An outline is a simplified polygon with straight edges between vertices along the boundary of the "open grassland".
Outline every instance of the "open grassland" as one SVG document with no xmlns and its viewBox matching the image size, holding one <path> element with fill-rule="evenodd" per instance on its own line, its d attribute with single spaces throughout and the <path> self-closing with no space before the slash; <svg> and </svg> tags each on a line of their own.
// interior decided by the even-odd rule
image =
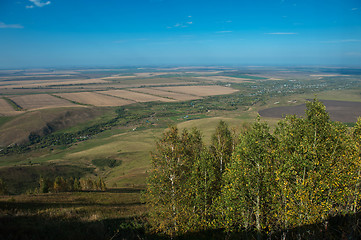
<svg viewBox="0 0 361 240">
<path fill-rule="evenodd" d="M 132 188 L 112 189 L 105 192 L 86 192 L 54 193 L 31 195 L 5 196 L 0 196 L 0 239 L 16 239 L 108 239 L 134 239 L 134 225 L 145 212 L 145 205 L 141 203 L 140 194 L 141 189 Z"/>
<path fill-rule="evenodd" d="M 17 111 L 4 99 L 0 98 L 0 116 L 10 116 L 14 115 L 19 114 L 19 111 Z"/>
<path fill-rule="evenodd" d="M 202 98 L 197 96 L 185 94 L 173 92 L 165 91 L 159 89 L 153 88 L 135 88 L 131 90 L 154 95 L 158 96 L 163 97 L 174 99 L 180 101 L 185 101 L 198 99 Z"/>
<path fill-rule="evenodd" d="M 64 93 L 54 94 L 56 95 L 69 100 L 80 103 L 85 104 L 96 106 L 121 106 L 133 103 L 133 101 L 129 100 L 122 99 L 101 94 L 93 92 L 79 92 L 77 93 Z"/>
<path fill-rule="evenodd" d="M 120 187 L 133 186 L 144 186 L 145 182 L 146 172 L 149 168 L 150 164 L 150 153 L 154 148 L 156 138 L 161 135 L 163 128 L 159 129 L 151 129 L 140 131 L 130 131 L 109 136 L 107 133 L 101 134 L 96 138 L 83 142 L 77 144 L 68 149 L 55 151 L 44 155 L 35 159 L 29 156 L 33 163 L 38 163 L 49 162 L 74 165 L 95 168 L 92 161 L 99 159 L 106 159 L 115 160 L 121 163 L 120 165 L 112 168 L 106 167 L 96 168 L 97 174 L 105 179 L 108 186 L 116 186 Z"/>
<path fill-rule="evenodd" d="M 28 110 L 32 110 L 48 108 L 67 107 L 71 107 L 78 106 L 66 100 L 55 97 L 48 94 L 34 94 L 32 95 L 14 96 L 9 98 L 12 100 L 18 105 L 22 107 L 23 109 Z"/>
<path fill-rule="evenodd" d="M 228 87 L 218 86 L 178 86 L 174 87 L 160 87 L 155 89 L 161 90 L 175 92 L 181 93 L 194 95 L 197 96 L 210 96 L 217 95 L 230 94 L 238 91 L 236 90 Z"/>
<path fill-rule="evenodd" d="M 239 119 L 231 116 L 225 117 L 216 117 L 201 119 L 192 120 L 181 123 L 176 126 L 181 130 L 185 129 L 190 130 L 193 128 L 196 128 L 201 131 L 205 144 L 209 145 L 211 142 L 211 137 L 217 125 L 221 120 L 227 123 L 232 132 L 237 135 L 239 134 L 242 128 L 242 125 L 246 122 L 250 122 L 254 119 L 250 116 L 244 115 L 245 118 L 242 120 Z"/>
<path fill-rule="evenodd" d="M 155 101 L 168 102 L 172 102 L 173 100 L 166 98 L 156 96 L 147 94 L 130 91 L 122 90 L 112 90 L 108 91 L 104 91 L 100 93 L 118 97 L 119 97 L 137 102 L 148 102 Z"/>
</svg>

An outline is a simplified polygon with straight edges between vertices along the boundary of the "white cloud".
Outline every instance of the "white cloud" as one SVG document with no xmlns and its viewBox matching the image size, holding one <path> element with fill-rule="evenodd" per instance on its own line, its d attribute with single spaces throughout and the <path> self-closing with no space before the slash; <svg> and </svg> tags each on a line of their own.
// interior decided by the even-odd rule
<svg viewBox="0 0 361 240">
<path fill-rule="evenodd" d="M 191 21 L 186 23 L 190 25 L 194 23 Z"/>
<path fill-rule="evenodd" d="M 52 3 L 49 1 L 43 2 L 40 0 L 28 0 L 31 2 L 36 6 L 39 7 L 43 7 L 50 4 Z"/>
<path fill-rule="evenodd" d="M 30 5 L 25 7 L 28 9 L 31 9 L 35 7 L 32 5 Z"/>
<path fill-rule="evenodd" d="M 18 24 L 6 24 L 2 22 L 0 22 L 0 28 L 12 28 L 19 29 L 24 28 L 22 25 Z"/>
<path fill-rule="evenodd" d="M 264 34 L 275 35 L 295 35 L 299 33 L 291 32 L 274 32 L 272 33 L 266 33 Z"/>
</svg>

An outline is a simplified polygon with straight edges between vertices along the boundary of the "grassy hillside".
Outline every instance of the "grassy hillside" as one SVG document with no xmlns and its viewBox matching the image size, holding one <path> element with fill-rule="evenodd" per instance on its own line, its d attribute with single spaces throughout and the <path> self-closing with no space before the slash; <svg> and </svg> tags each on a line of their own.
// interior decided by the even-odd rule
<svg viewBox="0 0 361 240">
<path fill-rule="evenodd" d="M 41 136 L 56 131 L 72 127 L 81 123 L 85 123 L 89 124 L 89 122 L 101 116 L 107 115 L 110 110 L 97 108 L 83 108 L 71 108 L 49 109 L 30 112 L 27 112 L 16 117 L 0 117 L 0 123 L 3 122 L 0 126 L 0 146 L 6 146 L 13 143 L 20 144 L 27 142 L 30 133 L 35 133 Z"/>
</svg>

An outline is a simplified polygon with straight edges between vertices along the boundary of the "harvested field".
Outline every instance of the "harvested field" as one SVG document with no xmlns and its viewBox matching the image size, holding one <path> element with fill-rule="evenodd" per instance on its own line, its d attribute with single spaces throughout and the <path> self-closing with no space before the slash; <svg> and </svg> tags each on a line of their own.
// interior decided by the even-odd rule
<svg viewBox="0 0 361 240">
<path fill-rule="evenodd" d="M 14 109 L 6 100 L 5 100 L 1 98 L 0 99 L 0 116 L 5 116 L 14 115 L 18 113 L 20 112 L 15 110 Z"/>
<path fill-rule="evenodd" d="M 93 92 L 79 92 L 77 93 L 63 93 L 55 94 L 55 95 L 80 103 L 92 105 L 97 106 L 121 106 L 129 104 L 134 103 L 133 101 L 127 100 L 122 99 L 105 95 Z"/>
<path fill-rule="evenodd" d="M 155 89 L 161 90 L 175 92 L 186 94 L 188 94 L 198 96 L 207 96 L 220 95 L 229 94 L 239 91 L 228 87 L 218 86 L 176 86 L 174 87 L 160 87 Z"/>
<path fill-rule="evenodd" d="M 134 74 L 138 77 L 153 77 L 162 75 L 171 74 L 177 74 L 174 72 L 145 72 L 143 73 L 136 73 Z"/>
<path fill-rule="evenodd" d="M 134 92 L 123 90 L 111 90 L 109 91 L 103 91 L 100 93 L 109 95 L 123 98 L 132 100 L 138 102 L 148 102 L 155 101 L 170 102 L 174 101 L 174 100 L 156 96 L 146 94 L 142 93 Z"/>
<path fill-rule="evenodd" d="M 347 123 L 356 122 L 357 118 L 361 116 L 361 102 L 340 101 L 330 100 L 319 100 L 326 106 L 326 110 L 329 112 L 331 120 L 343 122 Z M 281 118 L 286 115 L 292 115 L 294 114 L 300 116 L 305 116 L 306 104 L 301 105 L 294 106 L 278 107 L 270 108 L 259 111 L 259 114 L 263 117 Z"/>
<path fill-rule="evenodd" d="M 70 85 L 95 84 L 99 83 L 100 84 L 108 83 L 110 82 L 100 79 L 85 79 L 81 80 L 77 79 L 72 79 L 68 80 L 39 80 L 31 81 L 31 83 L 28 83 L 28 81 L 0 81 L 0 88 L 27 88 L 46 87 L 59 86 L 66 85 Z"/>
<path fill-rule="evenodd" d="M 137 89 L 132 89 L 132 90 L 145 93 L 163 97 L 165 97 L 173 99 L 180 101 L 184 101 L 191 100 L 199 99 L 202 98 L 197 96 L 185 94 L 173 92 L 165 91 L 154 88 L 135 88 Z"/>
<path fill-rule="evenodd" d="M 47 108 L 66 107 L 71 107 L 78 106 L 66 100 L 55 97 L 48 94 L 34 94 L 32 95 L 26 95 L 10 97 L 11 101 L 12 100 L 21 107 L 26 110 L 31 110 Z"/>
<path fill-rule="evenodd" d="M 193 77 L 195 78 L 203 80 L 217 81 L 224 82 L 240 83 L 245 82 L 249 82 L 253 80 L 250 78 L 239 78 L 235 77 L 221 76 L 203 76 L 201 77 Z"/>
</svg>

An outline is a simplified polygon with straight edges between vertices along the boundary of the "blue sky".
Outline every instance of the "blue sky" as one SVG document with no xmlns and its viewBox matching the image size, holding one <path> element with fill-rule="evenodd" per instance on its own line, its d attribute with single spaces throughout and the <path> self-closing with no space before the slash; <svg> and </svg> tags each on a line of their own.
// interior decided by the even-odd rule
<svg viewBox="0 0 361 240">
<path fill-rule="evenodd" d="M 361 0 L 355 0 L 229 0 L 54 0 L 0 0 L 0 68 L 37 67 L 103 66 L 160 65 L 361 65 Z"/>
</svg>

